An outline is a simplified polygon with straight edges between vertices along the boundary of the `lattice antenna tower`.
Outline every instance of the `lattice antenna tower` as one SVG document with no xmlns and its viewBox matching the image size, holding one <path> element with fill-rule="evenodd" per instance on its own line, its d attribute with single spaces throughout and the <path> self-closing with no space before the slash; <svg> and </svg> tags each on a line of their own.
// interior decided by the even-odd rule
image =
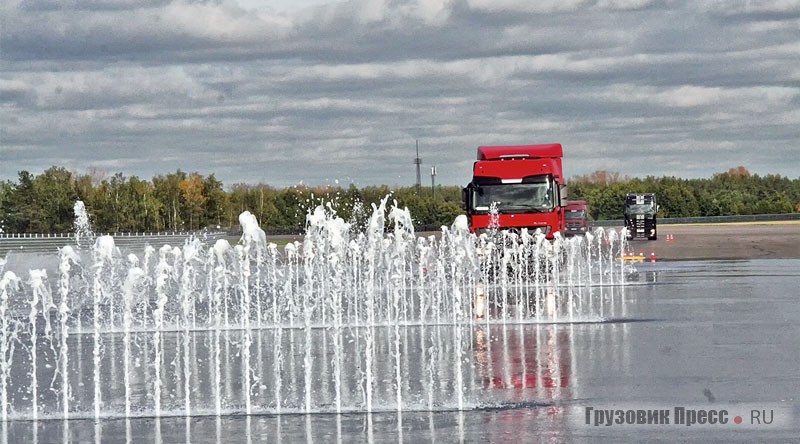
<svg viewBox="0 0 800 444">
<path fill-rule="evenodd" d="M 420 168 L 421 168 L 422 161 L 419 156 L 419 147 L 418 140 L 416 140 L 416 156 L 414 160 L 414 164 L 416 165 L 416 188 L 418 195 L 421 188 L 421 172 Z"/>
</svg>

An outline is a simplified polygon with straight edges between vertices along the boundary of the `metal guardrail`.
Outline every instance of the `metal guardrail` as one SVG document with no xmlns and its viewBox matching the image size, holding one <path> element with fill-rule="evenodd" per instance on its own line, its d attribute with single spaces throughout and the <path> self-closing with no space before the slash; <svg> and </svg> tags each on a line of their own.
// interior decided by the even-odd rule
<svg viewBox="0 0 800 444">
<path fill-rule="evenodd" d="M 722 223 L 749 222 L 784 221 L 793 221 L 800 220 L 800 213 L 786 213 L 782 214 L 741 215 L 727 216 L 682 217 L 672 218 L 657 218 L 658 225 L 681 224 L 685 224 Z M 622 226 L 624 222 L 621 218 L 616 220 L 607 220 L 591 221 L 591 226 L 602 227 L 609 227 Z"/>
<path fill-rule="evenodd" d="M 0 258 L 12 251 L 18 252 L 47 253 L 55 253 L 61 247 L 68 245 L 75 245 L 76 239 L 75 234 L 0 233 Z M 182 244 L 184 240 L 193 236 L 209 243 L 228 234 L 224 232 L 169 232 L 135 233 L 131 232 L 117 233 L 96 233 L 90 238 L 95 239 L 100 236 L 108 235 L 113 236 L 116 246 L 132 248 L 148 245 L 160 245 L 178 242 Z M 82 241 L 88 240 L 82 237 Z"/>
<path fill-rule="evenodd" d="M 93 233 L 94 238 L 107 235 L 114 237 L 147 237 L 170 236 L 184 236 L 208 234 L 221 234 L 214 232 L 170 231 L 172 232 L 125 232 L 103 233 Z M 73 239 L 77 236 L 73 233 L 0 233 L 0 240 L 7 239 L 49 239 L 53 238 L 60 239 Z"/>
</svg>

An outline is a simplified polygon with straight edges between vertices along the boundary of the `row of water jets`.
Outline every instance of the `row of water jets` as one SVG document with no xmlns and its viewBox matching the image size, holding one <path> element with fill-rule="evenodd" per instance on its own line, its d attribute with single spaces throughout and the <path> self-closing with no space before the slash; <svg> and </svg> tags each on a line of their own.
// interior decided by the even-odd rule
<svg viewBox="0 0 800 444">
<path fill-rule="evenodd" d="M 599 228 L 583 237 L 547 239 L 540 233 L 491 230 L 479 236 L 470 233 L 463 216 L 434 236 L 422 237 L 415 234 L 409 212 L 383 200 L 362 230 L 336 216 L 330 206 L 317 208 L 307 216 L 305 239 L 281 247 L 269 242 L 253 216 L 247 211 L 239 216 L 243 234 L 236 246 L 223 239 L 208 247 L 198 238 L 188 238 L 182 246 L 146 247 L 143 252 L 121 252 L 110 235 L 93 239 L 81 202 L 75 207 L 79 222 L 75 245 L 59 248 L 57 270 L 31 268 L 26 279 L 9 270 L 0 279 L 0 419 L 158 416 L 202 414 L 369 411 L 474 407 L 482 399 L 471 378 L 475 371 L 466 352 L 472 347 L 474 327 L 597 320 L 613 314 L 614 304 L 593 289 L 622 284 L 627 270 L 619 258 L 625 250 L 624 233 Z"/>
</svg>

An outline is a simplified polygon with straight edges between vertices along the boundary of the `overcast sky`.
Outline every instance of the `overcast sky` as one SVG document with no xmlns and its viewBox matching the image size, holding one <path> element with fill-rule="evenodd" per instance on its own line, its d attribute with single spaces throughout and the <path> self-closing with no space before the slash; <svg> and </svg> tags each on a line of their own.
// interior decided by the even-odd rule
<svg viewBox="0 0 800 444">
<path fill-rule="evenodd" d="M 0 3 L 0 180 L 16 180 L 19 169 L 37 174 L 55 164 L 79 172 L 117 173 L 146 179 L 178 170 L 215 175 L 226 184 L 265 182 L 280 187 L 298 184 L 414 184 L 414 143 L 418 138 L 423 166 L 423 184 L 430 184 L 430 165 L 438 165 L 437 183 L 463 185 L 469 181 L 477 145 L 563 143 L 567 177 L 602 169 L 632 176 L 706 177 L 742 164 L 754 173 L 800 177 L 800 1 L 716 0 L 353 0 L 338 2 L 319 0 L 222 0 L 218 1 L 116 0 L 5 0 Z"/>
</svg>

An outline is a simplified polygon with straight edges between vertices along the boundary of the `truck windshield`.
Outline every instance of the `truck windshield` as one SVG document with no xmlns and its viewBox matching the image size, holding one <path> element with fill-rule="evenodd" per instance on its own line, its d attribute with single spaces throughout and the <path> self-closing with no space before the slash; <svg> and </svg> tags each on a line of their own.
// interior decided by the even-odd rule
<svg viewBox="0 0 800 444">
<path fill-rule="evenodd" d="M 482 185 L 473 189 L 473 211 L 489 211 L 491 204 L 496 203 L 498 212 L 551 211 L 554 207 L 553 189 L 548 179 L 544 177 L 541 182 L 527 183 Z"/>
<path fill-rule="evenodd" d="M 566 211 L 565 216 L 566 220 L 576 220 L 585 219 L 586 217 L 586 212 L 582 210 L 578 210 L 576 211 Z"/>
<path fill-rule="evenodd" d="M 650 214 L 655 213 L 655 209 L 652 203 L 646 204 L 630 204 L 626 205 L 625 209 L 626 213 L 631 214 Z"/>
</svg>

